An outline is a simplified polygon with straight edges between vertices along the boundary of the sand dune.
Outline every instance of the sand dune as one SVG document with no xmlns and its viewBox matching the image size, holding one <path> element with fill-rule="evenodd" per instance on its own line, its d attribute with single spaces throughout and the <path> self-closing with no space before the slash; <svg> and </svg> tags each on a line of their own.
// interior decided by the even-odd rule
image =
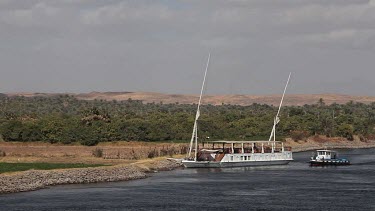
<svg viewBox="0 0 375 211">
<path fill-rule="evenodd" d="M 197 103 L 198 99 L 198 95 L 174 94 L 168 94 L 149 92 L 93 92 L 89 93 L 82 93 L 78 94 L 68 93 L 5 93 L 9 96 L 26 96 L 24 97 L 42 96 L 46 97 L 51 96 L 55 96 L 61 94 L 66 94 L 73 95 L 79 99 L 84 100 L 92 100 L 97 99 L 122 101 L 130 98 L 134 100 L 141 100 L 145 103 L 161 103 L 167 104 L 171 103 L 188 104 Z M 370 103 L 375 102 L 375 96 L 355 96 L 339 94 L 290 94 L 285 97 L 284 105 L 301 105 L 317 103 L 321 97 L 327 105 L 334 103 L 343 104 L 350 101 L 366 103 Z M 203 97 L 203 104 L 208 104 L 219 105 L 223 104 L 242 105 L 249 105 L 256 103 L 274 105 L 278 105 L 280 100 L 281 95 L 211 95 Z"/>
</svg>

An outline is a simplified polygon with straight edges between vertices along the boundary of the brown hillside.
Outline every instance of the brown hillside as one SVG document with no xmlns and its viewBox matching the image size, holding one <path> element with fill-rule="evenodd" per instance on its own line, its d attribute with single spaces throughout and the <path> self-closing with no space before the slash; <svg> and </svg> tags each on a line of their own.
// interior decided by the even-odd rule
<svg viewBox="0 0 375 211">
<path fill-rule="evenodd" d="M 82 100 L 92 100 L 96 99 L 111 100 L 116 100 L 118 101 L 131 99 L 136 100 L 141 100 L 145 103 L 158 103 L 163 102 L 164 104 L 173 103 L 188 104 L 197 103 L 198 99 L 198 95 L 167 94 L 148 92 L 90 92 L 92 93 L 71 94 Z M 327 105 L 334 103 L 343 104 L 350 101 L 366 103 L 370 103 L 375 102 L 375 97 L 369 96 L 354 96 L 338 94 L 289 94 L 291 95 L 286 95 L 284 103 L 286 105 L 299 105 L 312 104 L 317 103 L 321 97 Z M 208 96 L 204 96 L 202 102 L 205 104 L 221 105 L 222 104 L 245 105 L 249 105 L 256 103 L 274 105 L 278 105 L 281 97 L 280 95 L 210 95 Z M 62 93 L 7 93 L 8 96 L 23 96 L 27 97 L 40 96 L 55 96 Z"/>
<path fill-rule="evenodd" d="M 134 100 L 141 100 L 145 103 L 158 103 L 162 102 L 166 104 L 171 103 L 190 104 L 197 103 L 199 95 L 189 95 L 167 94 L 147 92 L 122 92 L 110 93 L 106 92 L 104 93 L 94 92 L 92 93 L 75 95 L 80 99 L 85 100 L 101 99 L 108 100 L 127 100 L 130 98 Z M 313 104 L 319 101 L 322 97 L 326 103 L 329 104 L 335 103 L 342 104 L 346 103 L 350 101 L 366 103 L 375 102 L 375 97 L 342 95 L 336 94 L 295 94 L 291 95 L 286 95 L 285 100 L 285 105 L 298 105 Z M 204 96 L 202 102 L 205 104 L 221 105 L 222 104 L 249 105 L 256 103 L 274 105 L 278 105 L 280 101 L 281 95 L 212 95 Z"/>
</svg>

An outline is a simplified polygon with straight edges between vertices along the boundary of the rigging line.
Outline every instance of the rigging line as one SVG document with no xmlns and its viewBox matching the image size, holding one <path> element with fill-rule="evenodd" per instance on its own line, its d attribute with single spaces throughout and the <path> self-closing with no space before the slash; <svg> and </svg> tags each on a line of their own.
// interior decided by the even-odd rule
<svg viewBox="0 0 375 211">
<path fill-rule="evenodd" d="M 269 140 L 270 142 L 273 136 L 274 140 L 275 142 L 276 136 L 275 138 L 276 134 L 276 126 L 279 122 L 280 121 L 279 116 L 280 112 L 283 102 L 287 88 L 290 80 L 291 74 L 291 73 L 290 71 L 287 82 L 284 89 L 282 97 L 280 103 L 277 114 L 276 115 L 274 121 L 274 123 L 270 136 Z"/>
<path fill-rule="evenodd" d="M 290 79 L 292 73 L 290 71 L 287 82 L 285 86 L 283 94 L 281 100 L 278 111 L 276 117 L 278 117 L 280 112 L 281 108 L 284 98 L 286 92 Z"/>
<path fill-rule="evenodd" d="M 196 119 L 197 121 L 200 115 L 200 107 L 202 99 L 203 92 L 205 87 L 206 79 L 207 74 L 210 60 L 211 54 L 212 53 L 209 53 L 208 58 L 206 65 L 206 67 L 203 81 L 201 90 L 198 104 L 197 113 Z"/>
</svg>

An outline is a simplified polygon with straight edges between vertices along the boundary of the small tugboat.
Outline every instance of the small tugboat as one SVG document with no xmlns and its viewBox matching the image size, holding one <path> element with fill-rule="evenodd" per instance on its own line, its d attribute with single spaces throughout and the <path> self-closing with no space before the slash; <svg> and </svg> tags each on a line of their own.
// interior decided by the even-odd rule
<svg viewBox="0 0 375 211">
<path fill-rule="evenodd" d="M 338 154 L 336 151 L 330 150 L 317 150 L 314 154 L 314 155 L 309 162 L 311 166 L 312 164 L 313 166 L 322 165 L 350 165 L 350 161 L 348 159 L 344 158 L 338 158 Z"/>
</svg>

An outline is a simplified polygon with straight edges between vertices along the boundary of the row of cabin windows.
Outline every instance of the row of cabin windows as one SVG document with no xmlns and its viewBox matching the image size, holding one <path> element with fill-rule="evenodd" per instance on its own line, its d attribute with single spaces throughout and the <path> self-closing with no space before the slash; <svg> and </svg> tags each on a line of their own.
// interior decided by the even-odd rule
<svg viewBox="0 0 375 211">
<path fill-rule="evenodd" d="M 250 156 L 240 156 L 240 160 L 243 161 L 250 160 Z M 233 156 L 232 157 L 231 155 L 230 160 L 233 161 Z"/>
<path fill-rule="evenodd" d="M 240 160 L 244 161 L 249 160 L 250 160 L 250 156 L 241 156 Z"/>
<path fill-rule="evenodd" d="M 242 161 L 246 161 L 251 159 L 251 156 L 240 156 L 240 160 Z M 233 161 L 233 156 L 231 156 L 230 159 L 230 161 Z M 268 158 L 268 155 L 265 157 Z"/>
<path fill-rule="evenodd" d="M 331 155 L 331 152 L 318 152 L 318 155 Z"/>
<path fill-rule="evenodd" d="M 240 156 L 240 160 L 242 161 L 246 161 L 251 159 L 251 156 Z M 233 156 L 230 156 L 230 160 L 233 161 Z M 290 157 L 290 153 L 288 153 L 288 157 Z M 268 159 L 268 155 L 266 155 L 266 159 Z"/>
</svg>

